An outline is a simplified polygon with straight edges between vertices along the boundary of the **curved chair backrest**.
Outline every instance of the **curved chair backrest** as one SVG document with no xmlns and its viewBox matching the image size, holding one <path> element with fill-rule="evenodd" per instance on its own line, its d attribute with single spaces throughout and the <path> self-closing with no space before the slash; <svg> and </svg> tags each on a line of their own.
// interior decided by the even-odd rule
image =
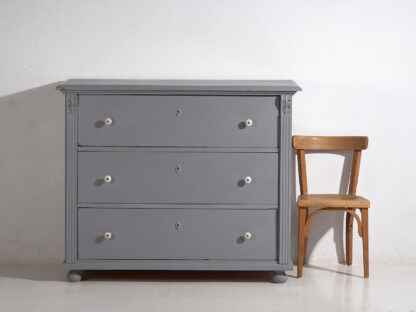
<svg viewBox="0 0 416 312">
<path fill-rule="evenodd" d="M 293 136 L 293 147 L 298 150 L 300 149 L 307 150 L 365 150 L 368 145 L 368 137 L 364 136 Z"/>
<path fill-rule="evenodd" d="M 323 151 L 340 150 L 354 150 L 350 180 L 348 194 L 355 195 L 357 186 L 360 162 L 361 158 L 361 151 L 366 149 L 368 145 L 368 137 L 364 136 L 293 136 L 292 142 L 293 146 L 297 151 L 298 160 L 299 178 L 301 194 L 308 194 L 307 179 L 306 171 L 305 150 L 319 150 Z"/>
</svg>

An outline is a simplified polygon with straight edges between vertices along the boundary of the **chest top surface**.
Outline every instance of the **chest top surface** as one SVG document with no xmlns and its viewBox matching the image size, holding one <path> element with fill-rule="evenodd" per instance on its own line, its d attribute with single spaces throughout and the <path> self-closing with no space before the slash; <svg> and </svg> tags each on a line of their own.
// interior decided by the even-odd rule
<svg viewBox="0 0 416 312">
<path fill-rule="evenodd" d="M 124 91 L 128 92 L 165 91 L 196 92 L 251 92 L 284 93 L 294 93 L 302 90 L 293 80 L 138 80 L 116 79 L 70 79 L 56 87 L 63 92 L 93 92 Z"/>
</svg>

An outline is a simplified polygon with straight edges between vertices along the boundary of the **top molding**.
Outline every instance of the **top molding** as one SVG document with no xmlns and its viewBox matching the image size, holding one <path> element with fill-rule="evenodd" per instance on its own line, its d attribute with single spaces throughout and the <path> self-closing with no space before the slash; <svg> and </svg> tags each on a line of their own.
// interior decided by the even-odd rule
<svg viewBox="0 0 416 312">
<path fill-rule="evenodd" d="M 98 92 L 109 92 L 114 91 L 118 93 L 123 91 L 128 92 L 156 92 L 160 91 L 187 92 L 241 92 L 264 93 L 294 93 L 302 90 L 293 80 L 135 80 L 113 79 L 70 79 L 65 82 L 57 86 L 56 89 L 64 92 L 77 92 L 81 93 Z"/>
</svg>

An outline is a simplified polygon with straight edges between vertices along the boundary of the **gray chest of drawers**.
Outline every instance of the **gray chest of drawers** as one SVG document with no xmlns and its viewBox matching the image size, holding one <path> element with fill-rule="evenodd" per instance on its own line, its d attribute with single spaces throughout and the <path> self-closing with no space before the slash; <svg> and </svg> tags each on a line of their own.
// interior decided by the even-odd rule
<svg viewBox="0 0 416 312">
<path fill-rule="evenodd" d="M 86 80 L 69 80 L 56 88 L 65 93 L 66 115 L 66 251 L 64 268 L 69 270 L 68 279 L 73 282 L 81 279 L 81 270 L 135 269 L 140 270 L 253 270 L 274 271 L 274 282 L 284 282 L 286 278 L 284 271 L 293 268 L 290 257 L 291 115 L 292 94 L 301 89 L 292 81 L 207 81 Z"/>
</svg>

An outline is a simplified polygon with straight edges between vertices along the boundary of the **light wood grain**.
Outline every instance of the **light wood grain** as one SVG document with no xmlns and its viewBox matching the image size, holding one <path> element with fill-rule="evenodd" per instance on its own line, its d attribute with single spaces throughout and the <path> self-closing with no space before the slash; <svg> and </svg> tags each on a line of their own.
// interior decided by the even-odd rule
<svg viewBox="0 0 416 312">
<path fill-rule="evenodd" d="M 346 264 L 348 265 L 352 265 L 353 242 L 353 224 L 354 218 L 350 214 L 346 214 L 346 226 L 345 230 L 346 234 Z"/>
<path fill-rule="evenodd" d="M 298 200 L 298 206 L 303 208 L 304 207 L 315 207 L 338 208 L 342 208 L 346 207 L 351 208 L 370 208 L 370 202 L 366 199 L 360 196 L 352 195 L 326 194 L 305 194 L 303 195 L 299 195 Z"/>
<path fill-rule="evenodd" d="M 305 155 L 305 151 L 303 150 L 299 150 L 297 155 L 298 157 L 298 164 L 299 176 L 300 188 L 301 194 L 307 194 L 308 192 L 307 181 L 306 164 Z M 304 236 L 303 259 L 303 263 L 307 262 L 306 261 L 307 238 L 307 231 Z M 309 209 L 308 208 L 305 208 L 305 224 L 306 222 L 307 217 L 308 219 Z"/>
<path fill-rule="evenodd" d="M 303 265 L 305 261 L 308 232 L 309 225 L 313 217 L 321 213 L 329 211 L 341 211 L 346 213 L 346 261 L 347 265 L 352 264 L 353 224 L 355 218 L 358 224 L 358 231 L 363 240 L 364 277 L 367 278 L 369 274 L 368 235 L 368 208 L 371 206 L 369 200 L 356 195 L 361 157 L 361 151 L 367 148 L 368 144 L 368 138 L 364 136 L 356 137 L 347 137 L 297 136 L 293 136 L 292 142 L 293 146 L 297 150 L 298 166 L 300 189 L 301 194 L 298 198 L 299 216 L 298 243 L 298 265 L 297 269 L 298 277 L 302 277 Z M 353 155 L 348 192 L 348 194 L 308 194 L 307 176 L 306 169 L 306 150 L 322 151 L 341 150 L 354 150 Z M 355 211 L 358 207 L 361 211 L 361 221 Z M 308 209 L 311 208 L 320 208 L 309 215 Z"/>
<path fill-rule="evenodd" d="M 368 227 L 368 209 L 361 209 L 360 208 L 362 217 L 363 237 L 363 256 L 364 274 L 364 278 L 368 278 L 369 276 L 369 248 Z"/>
<path fill-rule="evenodd" d="M 306 213 L 306 208 L 300 208 L 299 211 L 299 217 L 298 238 L 298 259 L 297 272 L 297 276 L 298 278 L 302 277 L 304 259 L 305 255 L 305 250 L 304 246 L 305 240 L 305 233 Z"/>
<path fill-rule="evenodd" d="M 355 150 L 353 155 L 352 168 L 351 173 L 348 193 L 351 195 L 355 195 L 357 187 L 359 172 L 361 157 L 361 151 L 359 150 Z"/>
<path fill-rule="evenodd" d="M 303 150 L 299 150 L 298 153 L 298 166 L 299 176 L 300 188 L 301 194 L 306 194 L 308 193 L 307 180 L 306 166 L 305 155 L 305 151 Z"/>
<path fill-rule="evenodd" d="M 353 156 L 349 187 L 348 192 L 349 195 L 355 195 L 357 187 L 359 172 L 361 157 L 361 150 L 355 150 Z M 353 219 L 351 215 L 347 214 L 346 217 L 346 226 L 345 230 L 346 236 L 346 265 L 352 265 L 353 253 Z"/>
<path fill-rule="evenodd" d="M 294 136 L 292 141 L 294 149 L 307 150 L 365 150 L 368 145 L 368 137 L 364 136 Z"/>
</svg>

